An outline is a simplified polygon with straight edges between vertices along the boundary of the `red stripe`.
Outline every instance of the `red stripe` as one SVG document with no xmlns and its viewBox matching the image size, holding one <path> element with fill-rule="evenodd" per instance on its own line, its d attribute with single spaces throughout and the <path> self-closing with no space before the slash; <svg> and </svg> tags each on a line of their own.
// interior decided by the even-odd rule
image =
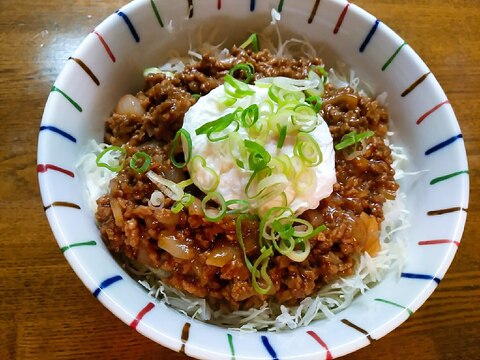
<svg viewBox="0 0 480 360">
<path fill-rule="evenodd" d="M 37 172 L 40 173 L 44 173 L 48 171 L 48 170 L 52 170 L 60 172 L 73 178 L 74 177 L 74 173 L 71 171 L 64 169 L 52 164 L 38 164 L 37 167 Z"/>
<path fill-rule="evenodd" d="M 452 243 L 458 246 L 460 245 L 460 242 L 452 240 L 444 239 L 438 239 L 434 240 L 428 240 L 420 241 L 419 240 L 418 245 L 429 245 L 446 244 L 450 244 Z"/>
<path fill-rule="evenodd" d="M 95 30 L 94 29 L 93 33 L 98 36 L 98 37 L 100 41 L 104 47 L 109 56 L 113 62 L 116 62 L 116 59 L 109 46 L 101 35 Z"/>
<path fill-rule="evenodd" d="M 155 307 L 155 304 L 151 302 L 149 302 L 137 315 L 135 319 L 131 322 L 130 327 L 134 329 L 136 329 L 139 323 L 145 315 Z"/>
<path fill-rule="evenodd" d="M 310 330 L 306 332 L 315 339 L 326 351 L 326 355 L 325 359 L 328 360 L 332 360 L 333 358 L 331 353 L 328 347 L 324 341 L 313 331 Z"/>
<path fill-rule="evenodd" d="M 220 10 L 221 8 L 221 0 L 217 0 L 217 9 Z"/>
<path fill-rule="evenodd" d="M 431 114 L 442 106 L 446 104 L 449 104 L 449 101 L 447 100 L 445 100 L 428 111 L 419 118 L 416 122 L 417 125 L 421 123 L 426 118 Z"/>
<path fill-rule="evenodd" d="M 350 3 L 347 3 L 347 4 L 344 8 L 337 22 L 333 32 L 335 34 L 337 34 L 342 24 L 348 10 Z"/>
</svg>

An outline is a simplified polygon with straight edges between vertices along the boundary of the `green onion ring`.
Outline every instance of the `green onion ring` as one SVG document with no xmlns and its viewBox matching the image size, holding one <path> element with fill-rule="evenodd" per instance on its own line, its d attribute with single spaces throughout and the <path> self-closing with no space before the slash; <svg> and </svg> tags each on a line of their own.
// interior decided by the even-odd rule
<svg viewBox="0 0 480 360">
<path fill-rule="evenodd" d="M 151 163 L 151 156 L 144 152 L 137 152 L 131 157 L 130 162 L 130 167 L 135 171 L 138 173 L 143 173 L 147 171 Z M 139 159 L 143 159 L 143 163 L 141 167 L 137 167 L 137 163 Z"/>
<path fill-rule="evenodd" d="M 270 290 L 273 284 L 271 279 L 267 272 L 267 268 L 269 263 L 269 259 L 273 256 L 273 248 L 271 247 L 266 248 L 264 246 L 261 250 L 261 254 L 254 263 L 252 271 L 252 285 L 256 292 L 263 295 L 267 294 Z M 264 280 L 266 284 L 265 287 L 262 287 L 258 284 L 256 275 L 258 271 L 257 269 L 261 264 L 260 273 L 260 278 Z"/>
<path fill-rule="evenodd" d="M 258 52 L 259 50 L 259 42 L 258 37 L 256 33 L 252 33 L 249 37 L 244 43 L 239 46 L 240 48 L 244 49 L 250 45 L 252 46 L 253 53 L 254 52 Z"/>
<path fill-rule="evenodd" d="M 323 158 L 321 150 L 318 144 L 313 137 L 306 133 L 300 132 L 297 137 L 296 142 L 294 146 L 294 154 L 300 158 L 307 167 L 311 167 L 318 166 L 322 162 Z"/>
<path fill-rule="evenodd" d="M 96 160 L 96 165 L 99 167 L 103 167 L 113 172 L 118 172 L 122 170 L 124 166 L 126 158 L 126 150 L 123 148 L 116 146 L 109 146 L 97 155 Z M 109 153 L 110 152 L 119 152 L 122 159 L 117 166 L 106 163 L 101 161 L 105 154 Z"/>
<path fill-rule="evenodd" d="M 206 195 L 202 201 L 202 209 L 204 212 L 206 219 L 211 222 L 215 222 L 221 220 L 226 214 L 226 203 L 223 197 L 220 193 L 215 191 L 216 192 L 210 192 Z M 207 204 L 210 200 L 214 201 L 221 207 L 218 209 L 207 208 Z"/>
<path fill-rule="evenodd" d="M 192 152 L 192 141 L 190 135 L 187 130 L 183 129 L 178 130 L 172 142 L 170 153 L 170 159 L 173 165 L 178 168 L 182 168 L 186 166 L 189 162 L 191 158 Z M 185 157 L 185 162 L 177 162 L 174 156 L 176 151 L 179 144 L 179 139 L 185 139 L 186 144 L 187 148 L 187 153 Z"/>
<path fill-rule="evenodd" d="M 244 82 L 248 84 L 253 78 L 255 70 L 253 65 L 250 63 L 241 63 L 234 66 L 234 67 L 230 69 L 228 74 L 234 77 L 234 73 L 239 70 L 243 71 L 247 74 L 246 79 L 242 82 Z"/>
</svg>

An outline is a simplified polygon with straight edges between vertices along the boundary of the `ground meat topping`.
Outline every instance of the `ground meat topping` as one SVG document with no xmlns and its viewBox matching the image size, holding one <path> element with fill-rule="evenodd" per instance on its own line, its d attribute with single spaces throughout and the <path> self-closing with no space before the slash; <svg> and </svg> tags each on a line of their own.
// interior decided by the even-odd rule
<svg viewBox="0 0 480 360">
<path fill-rule="evenodd" d="M 266 296 L 256 293 L 251 284 L 251 275 L 245 264 L 235 231 L 235 216 L 227 216 L 217 223 L 205 220 L 200 205 L 201 193 L 193 187 L 190 192 L 196 196 L 194 203 L 176 215 L 170 209 L 173 202 L 167 198 L 165 208 L 159 209 L 147 204 L 155 187 L 146 176 L 126 167 L 111 181 L 110 192 L 98 199 L 96 216 L 102 237 L 110 250 L 149 266 L 163 270 L 168 276 L 163 280 L 168 284 L 189 294 L 206 299 L 212 308 L 227 311 L 261 306 L 265 300 L 270 299 L 280 304 L 293 305 L 313 294 L 336 276 L 351 274 L 355 265 L 355 255 L 365 250 L 374 255 L 379 249 L 378 240 L 380 225 L 384 218 L 383 205 L 387 199 L 394 199 L 398 186 L 394 179 L 390 149 L 382 139 L 387 133 L 388 114 L 377 102 L 360 95 L 350 88 L 335 89 L 327 83 L 321 115 L 328 125 L 335 144 L 341 141 L 343 136 L 354 130 L 359 133 L 370 129 L 376 134 L 366 140 L 364 154 L 349 161 L 341 150 L 337 152 L 335 161 L 337 181 L 332 194 L 321 202 L 317 209 L 306 211 L 302 216 L 315 227 L 325 224 L 328 229 L 310 240 L 312 250 L 305 261 L 298 263 L 278 254 L 271 259 L 268 272 L 274 285 Z M 174 167 L 169 160 L 170 143 L 176 132 L 182 125 L 184 114 L 196 102 L 194 94 L 204 95 L 223 83 L 223 78 L 235 64 L 249 62 L 255 67 L 255 79 L 270 76 L 283 76 L 300 79 L 307 77 L 310 67 L 323 64 L 320 59 L 291 59 L 274 57 L 267 49 L 256 53 L 233 47 L 227 60 L 220 61 L 207 52 L 198 63 L 186 66 L 185 70 L 168 79 L 164 74 L 147 75 L 144 90 L 136 95 L 145 110 L 143 115 L 113 113 L 106 123 L 105 142 L 115 145 L 125 145 L 128 161 L 136 151 L 144 151 L 152 157 L 150 169 L 177 183 L 189 177 L 187 173 Z M 258 222 L 254 220 L 242 221 L 242 232 L 247 254 L 253 258 L 259 255 L 258 240 Z"/>
</svg>

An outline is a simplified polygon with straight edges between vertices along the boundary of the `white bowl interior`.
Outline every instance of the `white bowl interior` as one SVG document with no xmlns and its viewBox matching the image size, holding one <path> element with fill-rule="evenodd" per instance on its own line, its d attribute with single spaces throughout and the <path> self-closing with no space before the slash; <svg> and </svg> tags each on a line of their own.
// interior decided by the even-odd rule
<svg viewBox="0 0 480 360">
<path fill-rule="evenodd" d="M 424 63 L 404 41 L 384 24 L 354 5 L 341 0 L 306 1 L 193 1 L 193 16 L 189 17 L 188 1 L 136 0 L 109 17 L 90 34 L 72 56 L 76 59 L 68 61 L 58 79 L 46 105 L 39 137 L 38 164 L 51 164 L 71 172 L 49 171 L 38 175 L 46 213 L 56 238 L 68 261 L 87 287 L 110 310 L 122 320 L 150 338 L 176 351 L 182 349 L 194 357 L 230 359 L 233 351 L 236 358 L 287 358 L 310 359 L 347 354 L 385 335 L 399 325 L 427 299 L 444 275 L 453 258 L 462 234 L 468 205 L 468 168 L 464 146 L 457 121 L 443 91 Z M 174 51 L 184 55 L 201 27 L 210 33 L 208 23 L 218 30 L 218 38 L 225 37 L 225 45 L 237 44 L 252 31 L 259 31 L 270 23 L 272 8 L 278 9 L 280 5 L 282 18 L 279 24 L 282 34 L 308 39 L 319 50 L 318 54 L 332 67 L 340 60 L 372 87 L 374 93 L 386 92 L 394 143 L 404 146 L 409 154 L 408 171 L 422 171 L 402 188 L 407 195 L 406 208 L 410 211 L 412 223 L 407 235 L 406 264 L 401 277 L 393 274 L 365 294 L 357 298 L 351 306 L 331 320 L 316 321 L 307 327 L 281 333 L 240 333 L 192 320 L 154 300 L 117 265 L 103 243 L 94 222 L 93 214 L 83 196 L 85 186 L 75 172 L 75 165 L 88 139 L 102 140 L 104 122 L 122 94 L 139 91 L 143 86 L 142 69 L 164 63 Z M 401 95 L 413 85 L 417 84 L 406 96 Z M 309 24 L 316 2 L 319 6 Z M 80 61 L 90 70 L 91 74 L 80 66 Z M 155 8 L 162 20 L 163 27 L 155 13 Z"/>
</svg>

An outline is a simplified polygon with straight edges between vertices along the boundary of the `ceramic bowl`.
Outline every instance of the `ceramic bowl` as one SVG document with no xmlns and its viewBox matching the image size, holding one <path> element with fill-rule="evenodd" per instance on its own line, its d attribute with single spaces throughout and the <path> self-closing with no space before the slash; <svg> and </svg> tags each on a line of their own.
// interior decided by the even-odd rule
<svg viewBox="0 0 480 360">
<path fill-rule="evenodd" d="M 46 105 L 39 133 L 38 160 L 39 181 L 45 212 L 61 250 L 69 263 L 91 293 L 122 321 L 159 344 L 194 357 L 212 359 L 318 359 L 339 357 L 365 346 L 396 328 L 421 306 L 441 281 L 455 254 L 463 231 L 468 203 L 468 166 L 461 132 L 453 111 L 435 77 L 407 43 L 386 25 L 358 7 L 343 0 L 304 0 L 300 1 L 266 0 L 219 0 L 201 1 L 135 0 L 112 14 L 89 34 L 66 64 L 54 85 Z M 104 123 L 120 96 L 142 88 L 144 68 L 161 64 L 175 51 L 183 55 L 199 27 L 209 24 L 216 27 L 229 45 L 247 37 L 251 31 L 257 31 L 270 24 L 272 7 L 281 14 L 280 28 L 285 32 L 308 40 L 318 48 L 329 66 L 341 60 L 371 86 L 374 93 L 387 92 L 387 104 L 395 134 L 393 141 L 404 146 L 410 157 L 405 171 L 421 171 L 408 186 L 406 206 L 412 220 L 407 235 L 405 266 L 400 276 L 390 276 L 354 301 L 352 305 L 331 319 L 315 321 L 306 327 L 275 333 L 270 332 L 242 333 L 192 320 L 152 298 L 116 263 L 102 241 L 91 211 L 84 198 L 84 185 L 75 170 L 75 165 L 88 139 L 102 140 Z"/>
</svg>

